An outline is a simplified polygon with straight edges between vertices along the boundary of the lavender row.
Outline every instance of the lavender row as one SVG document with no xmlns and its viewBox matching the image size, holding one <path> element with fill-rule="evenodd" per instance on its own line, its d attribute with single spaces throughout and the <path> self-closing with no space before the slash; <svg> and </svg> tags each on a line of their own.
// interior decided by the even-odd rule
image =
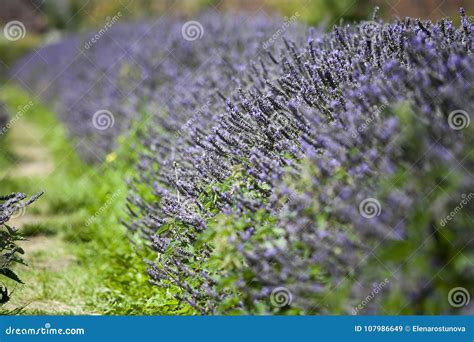
<svg viewBox="0 0 474 342">
<path fill-rule="evenodd" d="M 472 188 L 472 179 L 467 172 L 472 161 L 468 157 L 472 141 L 466 141 L 463 129 L 467 128 L 474 105 L 472 92 L 473 70 L 471 26 L 463 14 L 460 27 L 455 28 L 451 21 L 444 19 L 437 23 L 408 19 L 385 24 L 374 16 L 372 21 L 337 27 L 328 34 L 311 32 L 305 44 L 289 33 L 275 43 L 272 50 L 251 60 L 235 88 L 216 92 L 221 101 L 212 107 L 212 122 L 207 115 L 198 115 L 190 125 L 184 127 L 174 146 L 169 146 L 151 132 L 143 139 L 150 152 L 143 156 L 140 171 L 143 176 L 135 181 L 135 190 L 130 196 L 131 231 L 141 231 L 158 254 L 157 262 L 150 262 L 149 273 L 157 286 L 178 289 L 177 297 L 203 313 L 230 312 L 279 312 L 312 313 L 350 311 L 346 304 L 361 297 L 360 291 L 371 287 L 375 277 L 392 278 L 393 291 L 402 292 L 402 298 L 416 297 L 398 280 L 406 275 L 373 264 L 377 248 L 400 241 L 408 243 L 414 239 L 407 230 L 420 210 L 433 212 L 419 228 L 423 243 L 438 235 L 439 224 L 433 211 L 440 199 L 427 197 L 438 186 L 437 181 L 455 173 L 458 184 L 449 195 L 456 198 L 465 187 Z M 462 223 L 452 223 L 452 231 L 463 237 L 451 239 L 453 250 L 472 247 L 463 245 L 467 227 Z M 327 301 L 337 289 L 350 293 L 339 306 L 327 307 Z M 277 294 L 280 288 L 291 302 L 280 305 Z M 450 204 L 445 200 L 440 212 L 445 212 Z M 433 251 L 423 251 L 429 259 Z M 414 275 L 412 282 L 423 282 Z M 196 102 L 194 107 L 199 108 L 204 102 Z M 195 92 L 207 92 L 204 86 Z M 441 173 L 433 177 L 433 168 Z M 453 272 L 458 279 L 462 272 Z"/>
<path fill-rule="evenodd" d="M 162 118 L 160 124 L 168 131 L 181 127 L 185 121 L 191 119 L 198 109 L 189 107 L 195 103 L 197 95 L 194 90 L 199 86 L 217 90 L 241 72 L 246 60 L 282 25 L 281 19 L 274 19 L 261 16 L 251 17 L 239 16 L 229 17 L 208 13 L 188 22 L 166 17 L 151 21 L 131 23 L 122 23 L 117 20 L 106 30 L 68 37 L 55 44 L 44 47 L 20 61 L 13 72 L 17 80 L 53 106 L 65 122 L 83 158 L 92 162 L 102 161 L 105 155 L 115 149 L 118 136 L 127 132 L 133 120 L 138 121 L 150 116 Z M 208 112 L 206 104 L 209 99 L 200 99 L 203 114 Z"/>
</svg>

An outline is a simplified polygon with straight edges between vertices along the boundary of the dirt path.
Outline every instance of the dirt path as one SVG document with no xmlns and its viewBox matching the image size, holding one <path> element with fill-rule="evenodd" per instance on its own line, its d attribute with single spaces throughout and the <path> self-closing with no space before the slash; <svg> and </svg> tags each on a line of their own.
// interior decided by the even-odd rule
<svg viewBox="0 0 474 342">
<path fill-rule="evenodd" d="M 21 244 L 27 252 L 25 260 L 29 266 L 21 266 L 18 270 L 26 284 L 19 286 L 16 291 L 17 293 L 13 296 L 11 306 L 24 307 L 28 313 L 37 314 L 86 314 L 89 313 L 81 308 L 86 304 L 76 298 L 63 298 L 62 293 L 69 292 L 68 288 L 76 286 L 74 277 L 68 276 L 68 269 L 79 267 L 76 258 L 68 250 L 68 246 L 60 236 L 46 236 L 38 235 L 27 239 Z"/>
<path fill-rule="evenodd" d="M 8 176 L 12 178 L 20 178 L 24 177 L 31 178 L 36 178 L 40 180 L 44 179 L 53 171 L 54 165 L 48 150 L 41 142 L 42 138 L 41 133 L 35 126 L 25 120 L 19 120 L 12 128 L 9 133 L 11 138 L 14 142 L 12 145 L 13 152 L 17 159 L 16 165 L 10 170 Z"/>
<path fill-rule="evenodd" d="M 92 314 L 83 308 L 87 305 L 83 302 L 81 290 L 71 291 L 82 280 L 76 276 L 81 272 L 79 263 L 72 250 L 72 245 L 64 240 L 60 232 L 45 234 L 44 228 L 54 224 L 58 217 L 47 212 L 47 195 L 25 211 L 20 213 L 9 222 L 12 226 L 18 227 L 27 235 L 26 240 L 20 243 L 26 252 L 24 259 L 29 266 L 19 266 L 16 270 L 26 285 L 15 285 L 11 302 L 6 305 L 10 308 L 23 307 L 26 314 Z M 11 129 L 9 133 L 10 144 L 15 161 L 12 167 L 6 173 L 5 181 L 21 182 L 31 182 L 35 184 L 41 184 L 50 177 L 55 168 L 54 162 L 47 146 L 42 144 L 41 130 L 29 121 L 21 119 Z"/>
</svg>

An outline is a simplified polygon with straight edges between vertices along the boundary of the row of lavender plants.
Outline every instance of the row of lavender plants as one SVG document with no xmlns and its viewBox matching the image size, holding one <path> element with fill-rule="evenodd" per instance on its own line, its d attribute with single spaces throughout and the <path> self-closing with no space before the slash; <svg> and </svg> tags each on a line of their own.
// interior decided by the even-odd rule
<svg viewBox="0 0 474 342">
<path fill-rule="evenodd" d="M 261 45 L 264 37 L 269 37 L 282 26 L 281 20 L 268 18 L 263 16 L 249 17 L 242 16 L 224 17 L 214 13 L 203 14 L 197 21 L 187 22 L 167 17 L 161 17 L 156 20 L 127 23 L 117 22 L 106 31 L 101 30 L 66 37 L 58 42 L 41 48 L 19 61 L 13 71 L 15 79 L 53 106 L 58 114 L 68 126 L 71 136 L 75 138 L 78 152 L 86 161 L 101 162 L 106 154 L 116 148 L 117 137 L 128 130 L 133 120 L 145 119 L 147 115 L 161 116 L 165 130 L 172 130 L 184 120 L 190 119 L 175 109 L 186 107 L 187 112 L 199 110 L 188 107 L 196 103 L 196 86 L 217 89 L 228 83 L 221 81 L 236 78 L 247 61 Z M 202 112 L 207 112 L 206 99 L 200 106 Z"/>
<path fill-rule="evenodd" d="M 458 269 L 454 266 L 472 253 L 467 209 L 446 229 L 442 230 L 440 218 L 467 189 L 472 189 L 470 147 L 463 130 L 473 109 L 472 86 L 471 26 L 463 15 L 459 29 L 446 19 L 436 23 L 407 19 L 385 24 L 375 17 L 370 22 L 336 27 L 328 34 L 310 32 L 306 43 L 287 33 L 267 54 L 249 61 L 235 88 L 212 90 L 216 99 L 209 105 L 211 117 L 198 114 L 171 143 L 161 140 L 161 129 L 144 137 L 149 153 L 143 154 L 141 174 L 130 197 L 132 223 L 128 226 L 148 237 L 159 258 L 149 263 L 149 273 L 155 284 L 177 292 L 176 296 L 202 313 L 287 313 L 382 312 L 383 308 L 419 313 L 453 310 L 445 296 L 455 285 L 472 283 L 468 262 Z M 369 303 L 357 304 L 381 284 L 386 284 L 383 293 Z M 196 89 L 208 99 L 207 88 Z M 152 185 L 144 195 L 143 183 Z M 152 128 L 162 127 L 158 118 Z M 204 105 L 202 100 L 195 103 L 194 108 Z"/>
<path fill-rule="evenodd" d="M 452 289 L 461 287 L 469 293 L 474 278 L 469 263 L 474 251 L 469 232 L 472 210 L 472 138 L 470 120 L 474 107 L 472 84 L 474 76 L 471 25 L 462 11 L 459 28 L 446 18 L 436 23 L 406 18 L 387 23 L 374 16 L 370 21 L 336 26 L 328 34 L 299 24 L 266 18 L 224 17 L 209 13 L 193 20 L 197 36 L 185 31 L 191 23 L 164 18 L 155 23 L 117 24 L 86 51 L 81 48 L 88 37 L 75 37 L 39 51 L 42 58 L 28 56 L 17 68 L 17 76 L 54 104 L 78 141 L 81 154 L 87 158 L 113 150 L 117 136 L 133 125 L 139 126 L 139 160 L 135 166 L 136 175 L 129 183 L 127 228 L 157 253 L 156 260 L 147 261 L 151 281 L 200 313 L 274 313 L 297 314 L 342 313 L 421 313 L 450 312 L 458 309 L 457 298 L 451 298 Z M 111 114 L 103 130 L 93 118 L 99 110 Z M 41 60 L 47 60 L 44 73 L 33 75 Z"/>
</svg>

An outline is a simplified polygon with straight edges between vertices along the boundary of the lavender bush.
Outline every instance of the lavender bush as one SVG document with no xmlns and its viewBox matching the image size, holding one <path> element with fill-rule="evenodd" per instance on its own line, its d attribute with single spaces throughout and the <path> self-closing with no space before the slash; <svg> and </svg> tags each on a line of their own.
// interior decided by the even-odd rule
<svg viewBox="0 0 474 342">
<path fill-rule="evenodd" d="M 140 198 L 138 190 L 130 196 L 131 229 L 147 236 L 158 255 L 157 260 L 149 263 L 149 273 L 155 284 L 175 290 L 178 297 L 203 313 L 229 312 L 326 313 L 358 311 L 353 308 L 374 283 L 387 279 L 390 287 L 376 301 L 398 301 L 395 310 L 424 313 L 432 309 L 449 313 L 450 307 L 442 293 L 462 279 L 464 284 L 472 283 L 472 275 L 466 272 L 467 266 L 446 272 L 451 281 L 433 280 L 433 275 L 450 263 L 457 250 L 472 254 L 472 241 L 466 245 L 468 211 L 463 212 L 447 233 L 440 232 L 439 214 L 447 212 L 454 198 L 473 186 L 468 171 L 473 159 L 469 157 L 471 142 L 457 121 L 469 122 L 473 107 L 472 89 L 473 71 L 471 26 L 463 15 L 459 29 L 445 18 L 438 23 L 409 19 L 383 24 L 375 14 L 372 21 L 336 27 L 328 35 L 311 32 L 305 44 L 287 37 L 263 58 L 251 62 L 235 89 L 216 91 L 221 101 L 212 108 L 213 116 L 200 115 L 176 141 L 174 148 L 164 146 L 157 134 L 144 137 L 150 152 L 143 157 L 140 172 L 147 174 L 134 188 L 153 183 L 153 188 Z M 419 244 L 430 246 L 418 250 L 415 258 L 427 271 L 421 272 L 405 267 L 413 252 L 394 253 L 395 248 L 406 249 Z M 383 307 L 374 302 L 358 310 L 380 313 Z M 453 119 L 460 110 L 461 118 Z"/>
<path fill-rule="evenodd" d="M 127 131 L 131 120 L 138 121 L 141 117 L 157 116 L 166 132 L 177 130 L 187 120 L 193 120 L 193 115 L 210 112 L 207 103 L 209 99 L 196 89 L 219 89 L 231 79 L 236 77 L 253 53 L 282 25 L 281 19 L 270 19 L 266 17 L 225 16 L 209 13 L 196 18 L 200 25 L 200 36 L 197 40 L 183 29 L 190 25 L 182 20 L 164 17 L 154 22 L 124 23 L 117 22 L 92 45 L 90 43 L 96 32 L 66 38 L 55 44 L 41 48 L 38 52 L 26 57 L 16 65 L 14 72 L 20 82 L 29 86 L 46 101 L 54 105 L 61 118 L 65 121 L 81 155 L 88 161 L 102 161 L 105 154 L 112 151 L 116 145 L 116 138 Z M 198 108 L 191 108 L 197 101 L 201 102 Z M 290 29 L 294 29 L 297 25 L 293 23 Z"/>
</svg>

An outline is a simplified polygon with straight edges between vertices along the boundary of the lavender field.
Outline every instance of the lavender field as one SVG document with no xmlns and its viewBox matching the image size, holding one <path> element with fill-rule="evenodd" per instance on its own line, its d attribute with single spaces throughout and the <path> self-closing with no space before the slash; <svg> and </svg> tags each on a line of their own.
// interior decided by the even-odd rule
<svg viewBox="0 0 474 342">
<path fill-rule="evenodd" d="M 3 39 L 10 54 L 27 42 L 31 45 L 8 62 L 0 50 L 3 74 L 0 95 L 0 310 L 1 314 L 62 315 L 474 315 L 474 137 L 473 133 L 474 93 L 474 8 L 467 2 L 455 12 L 407 16 L 382 1 L 339 2 L 337 7 L 328 6 L 326 1 L 297 1 L 290 5 L 279 1 L 261 2 L 256 10 L 244 1 L 194 2 L 191 9 L 178 2 L 147 7 L 140 1 L 121 1 L 116 7 L 104 1 L 63 10 L 34 2 L 34 14 L 46 16 L 44 27 L 36 30 L 30 22 L 12 17 L 3 25 Z"/>
</svg>

